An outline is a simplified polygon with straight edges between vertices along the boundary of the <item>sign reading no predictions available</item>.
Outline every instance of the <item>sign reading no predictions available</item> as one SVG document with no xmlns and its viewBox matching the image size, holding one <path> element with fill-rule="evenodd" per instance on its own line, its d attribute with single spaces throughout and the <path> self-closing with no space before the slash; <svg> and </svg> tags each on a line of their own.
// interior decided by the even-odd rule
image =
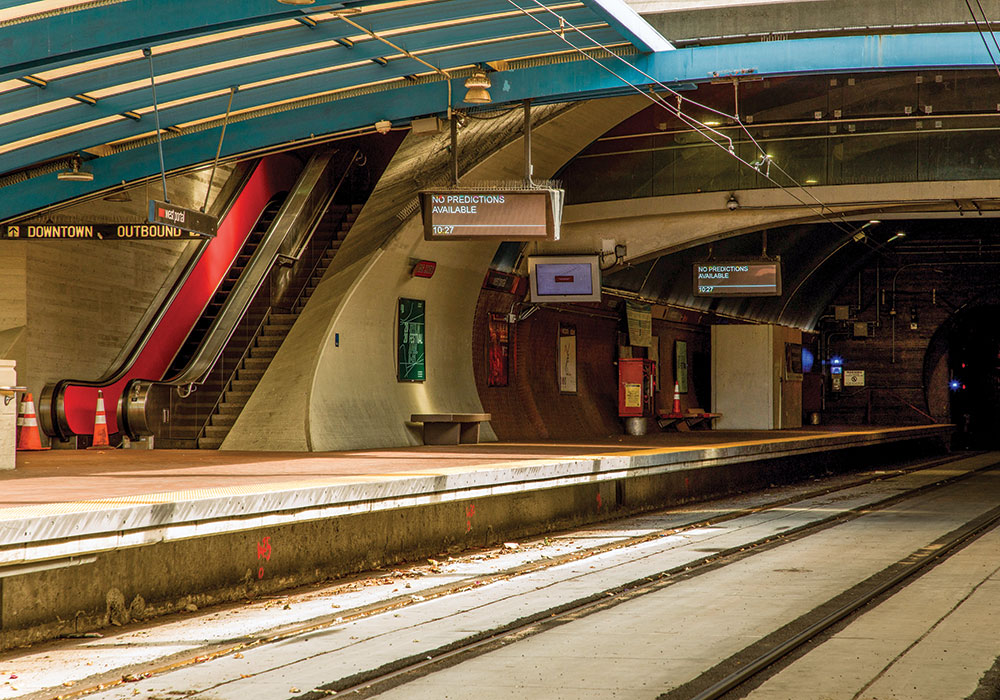
<svg viewBox="0 0 1000 700">
<path fill-rule="evenodd" d="M 99 241 L 122 240 L 180 240 L 203 239 L 202 235 L 173 226 L 154 224 L 44 224 L 33 225 L 20 224 L 0 227 L 0 240 L 92 240 Z"/>
</svg>

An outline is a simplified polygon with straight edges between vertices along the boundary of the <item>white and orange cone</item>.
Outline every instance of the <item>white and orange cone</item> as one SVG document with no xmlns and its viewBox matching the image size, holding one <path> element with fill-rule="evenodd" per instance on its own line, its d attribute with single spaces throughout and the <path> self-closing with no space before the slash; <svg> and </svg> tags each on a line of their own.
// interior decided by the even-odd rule
<svg viewBox="0 0 1000 700">
<path fill-rule="evenodd" d="M 27 392 L 20 405 L 21 416 L 17 419 L 20 429 L 17 447 L 17 451 L 34 451 L 50 449 L 41 445 L 40 434 L 32 394 Z"/>
<path fill-rule="evenodd" d="M 681 414 L 681 402 L 679 388 L 679 383 L 675 381 L 675 387 L 673 399 L 673 405 L 672 414 Z"/>
<path fill-rule="evenodd" d="M 103 394 L 103 390 L 98 390 L 94 430 L 91 448 L 106 448 L 110 447 L 109 436 L 107 428 L 107 422 Z"/>
</svg>

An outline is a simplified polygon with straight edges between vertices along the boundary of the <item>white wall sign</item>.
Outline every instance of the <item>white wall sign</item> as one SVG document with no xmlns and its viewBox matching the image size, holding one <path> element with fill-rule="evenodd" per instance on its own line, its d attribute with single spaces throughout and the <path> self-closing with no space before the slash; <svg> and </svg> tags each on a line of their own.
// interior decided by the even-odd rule
<svg viewBox="0 0 1000 700">
<path fill-rule="evenodd" d="M 843 373 L 845 387 L 865 387 L 865 370 L 845 370 Z"/>
</svg>

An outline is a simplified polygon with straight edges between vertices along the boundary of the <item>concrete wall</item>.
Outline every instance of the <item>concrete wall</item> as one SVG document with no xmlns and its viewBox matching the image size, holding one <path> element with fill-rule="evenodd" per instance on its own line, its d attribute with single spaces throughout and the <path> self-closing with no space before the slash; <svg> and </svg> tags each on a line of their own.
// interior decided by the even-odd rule
<svg viewBox="0 0 1000 700">
<path fill-rule="evenodd" d="M 790 380 L 785 371 L 785 343 L 801 343 L 801 330 L 763 324 L 759 325 L 718 325 L 712 327 L 712 411 L 721 413 L 722 417 L 717 421 L 717 428 L 733 430 L 765 430 L 798 427 L 802 425 L 801 380 Z"/>
<path fill-rule="evenodd" d="M 408 423 L 411 413 L 429 412 L 480 411 L 481 405 L 475 383 L 471 347 L 476 304 L 486 270 L 497 244 L 470 242 L 424 242 L 420 218 L 413 216 L 416 192 L 425 186 L 446 184 L 448 168 L 447 134 L 432 136 L 407 136 L 352 229 L 331 268 L 307 305 L 224 443 L 223 449 L 329 450 L 421 444 L 420 426 Z M 548 177 L 577 152 L 612 126 L 646 106 L 643 98 L 622 98 L 568 106 L 552 105 L 534 109 L 533 158 L 536 179 Z M 520 111 L 489 120 L 472 120 L 460 133 L 462 184 L 485 180 L 521 180 L 524 170 Z M 401 296 L 427 300 L 426 335 L 427 382 L 397 383 L 395 349 L 396 303 Z M 437 270 L 432 280 L 411 278 L 414 259 L 436 260 Z M 486 427 L 483 439 L 493 439 L 493 431 Z"/>
<path fill-rule="evenodd" d="M 6 395 L 0 394 L 0 470 L 9 470 L 15 468 L 15 453 L 16 441 L 15 426 L 20 395 L 10 393 Z M 0 359 L 0 387 L 17 387 L 16 362 L 9 360 Z"/>
<path fill-rule="evenodd" d="M 193 242 L 36 240 L 0 242 L 0 356 L 17 360 L 19 381 L 33 392 L 36 400 L 45 384 L 66 378 L 98 379 L 115 359 L 158 290 L 170 278 L 179 255 Z M 162 197 L 160 188 L 141 186 L 130 189 L 127 202 L 110 202 L 100 199 L 83 202 L 44 215 L 54 223 L 132 223 L 146 220 L 147 196 Z M 171 179 L 169 185 L 170 199 L 182 206 L 199 208 L 204 200 L 208 172 L 203 171 Z M 215 197 L 233 167 L 227 165 L 216 174 L 211 197 Z"/>
</svg>

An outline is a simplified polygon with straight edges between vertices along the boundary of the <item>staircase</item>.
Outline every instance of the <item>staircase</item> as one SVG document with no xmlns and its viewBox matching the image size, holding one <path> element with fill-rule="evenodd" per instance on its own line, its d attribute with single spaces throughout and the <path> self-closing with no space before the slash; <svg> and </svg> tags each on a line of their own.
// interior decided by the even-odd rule
<svg viewBox="0 0 1000 700">
<path fill-rule="evenodd" d="M 348 208 L 331 206 L 323 218 L 315 235 L 320 235 L 336 226 L 336 230 L 326 251 L 321 255 L 301 292 L 288 311 L 273 310 L 268 314 L 257 335 L 242 358 L 237 361 L 237 368 L 225 386 L 221 398 L 210 414 L 197 441 L 198 449 L 216 449 L 220 447 L 248 401 L 292 326 L 332 263 L 343 241 L 361 211 L 362 205 L 358 204 Z"/>
</svg>

